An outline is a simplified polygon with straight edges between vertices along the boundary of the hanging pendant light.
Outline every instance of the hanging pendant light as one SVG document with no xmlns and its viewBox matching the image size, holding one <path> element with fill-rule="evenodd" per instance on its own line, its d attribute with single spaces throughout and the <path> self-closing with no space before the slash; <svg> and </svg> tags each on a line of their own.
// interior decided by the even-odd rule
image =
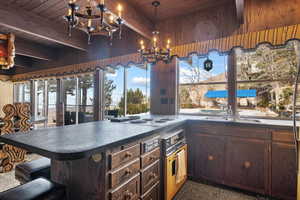
<svg viewBox="0 0 300 200">
<path fill-rule="evenodd" d="M 93 0 L 86 0 L 86 5 L 84 11 L 80 10 L 80 5 L 76 4 L 76 0 L 70 0 L 68 4 L 68 13 L 64 18 L 68 24 L 68 33 L 71 37 L 71 32 L 73 28 L 77 28 L 87 33 L 88 35 L 88 43 L 90 43 L 91 36 L 96 35 L 105 35 L 109 37 L 112 42 L 114 32 L 119 31 L 119 39 L 121 39 L 122 31 L 122 25 L 124 21 L 122 18 L 123 7 L 119 3 L 117 7 L 118 15 L 116 16 L 106 8 L 104 0 L 101 0 L 98 4 Z"/>
<path fill-rule="evenodd" d="M 170 54 L 171 50 L 170 46 L 171 42 L 170 38 L 166 40 L 166 46 L 164 47 L 160 47 L 159 44 L 159 32 L 155 24 L 155 30 L 152 32 L 153 36 L 151 42 L 151 46 L 150 48 L 146 48 L 145 42 L 142 40 L 140 42 L 140 49 L 138 50 L 140 54 L 143 61 L 143 62 L 152 63 L 152 64 L 157 62 L 159 61 L 163 61 L 167 63 L 170 62 L 171 58 Z M 157 10 L 160 5 L 160 3 L 159 1 L 155 1 L 151 3 L 154 8 L 156 23 L 157 21 L 157 14 L 158 10 Z"/>
</svg>

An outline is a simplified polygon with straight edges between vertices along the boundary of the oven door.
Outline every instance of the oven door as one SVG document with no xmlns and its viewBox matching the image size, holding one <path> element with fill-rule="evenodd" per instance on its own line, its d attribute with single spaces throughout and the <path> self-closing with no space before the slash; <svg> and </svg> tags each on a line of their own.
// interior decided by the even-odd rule
<svg viewBox="0 0 300 200">
<path fill-rule="evenodd" d="M 185 145 L 181 147 L 173 153 L 166 157 L 165 160 L 165 171 L 164 182 L 165 200 L 172 200 L 176 194 L 185 182 L 187 178 L 187 146 L 185 143 Z M 180 152 L 185 154 L 184 155 L 184 161 L 182 160 L 182 156 L 180 161 L 178 156 Z M 178 166 L 184 162 L 185 166 Z M 181 171 L 179 173 L 178 169 L 179 170 Z M 184 174 L 184 177 L 181 176 Z M 179 176 L 180 176 L 182 177 L 178 177 Z"/>
</svg>

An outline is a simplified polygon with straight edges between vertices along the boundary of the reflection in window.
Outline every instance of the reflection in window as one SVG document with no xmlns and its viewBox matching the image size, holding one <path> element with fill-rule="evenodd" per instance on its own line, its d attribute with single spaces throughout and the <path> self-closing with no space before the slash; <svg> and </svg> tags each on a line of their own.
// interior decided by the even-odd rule
<svg viewBox="0 0 300 200">
<path fill-rule="evenodd" d="M 288 43 L 286 46 L 278 48 L 272 48 L 268 45 L 260 45 L 256 50 L 248 52 L 239 50 L 237 58 L 237 102 L 239 115 L 244 116 L 275 117 L 280 117 L 282 118 L 291 117 L 292 112 L 293 78 L 296 72 L 296 64 L 295 41 Z"/>
<path fill-rule="evenodd" d="M 56 108 L 57 90 L 57 80 L 53 79 L 49 80 L 48 81 L 48 117 L 47 121 L 48 121 L 47 125 L 48 127 L 52 127 L 56 126 Z"/>
<path fill-rule="evenodd" d="M 223 111 L 227 104 L 228 93 L 227 88 L 227 55 L 221 55 L 216 52 L 210 52 L 209 55 L 209 59 L 213 61 L 213 69 L 208 72 L 204 70 L 203 65 L 204 61 L 208 58 L 194 55 L 186 60 L 180 60 L 179 63 L 180 78 L 179 83 L 180 113 L 199 114 L 210 114 L 214 115 L 223 114 Z"/>
<path fill-rule="evenodd" d="M 25 82 L 23 83 L 18 83 L 14 84 L 14 102 L 22 102 L 20 103 L 26 102 L 30 102 L 30 82 Z"/>
<path fill-rule="evenodd" d="M 105 84 L 104 88 L 105 98 L 105 111 L 107 116 L 112 116 L 117 117 L 118 115 L 122 115 L 120 110 L 124 110 L 124 107 L 121 107 L 125 104 L 119 103 L 122 101 L 124 92 L 124 67 L 119 67 L 111 72 L 107 72 L 105 76 Z"/>
<path fill-rule="evenodd" d="M 81 123 L 93 121 L 93 110 L 94 92 L 94 88 L 93 81 L 94 81 L 92 73 L 87 75 L 85 75 L 78 78 L 78 101 L 79 99 L 78 107 L 79 105 L 78 112 L 78 123 Z"/>
<path fill-rule="evenodd" d="M 35 117 L 37 119 L 45 117 L 45 85 L 45 81 L 43 80 L 37 80 L 35 84 L 36 84 L 36 103 L 35 110 L 36 108 Z"/>
<path fill-rule="evenodd" d="M 76 89 L 77 81 L 75 77 L 70 77 L 72 78 L 64 79 L 63 78 L 64 93 L 64 97 L 65 115 L 65 125 L 77 124 L 76 123 Z"/>
</svg>

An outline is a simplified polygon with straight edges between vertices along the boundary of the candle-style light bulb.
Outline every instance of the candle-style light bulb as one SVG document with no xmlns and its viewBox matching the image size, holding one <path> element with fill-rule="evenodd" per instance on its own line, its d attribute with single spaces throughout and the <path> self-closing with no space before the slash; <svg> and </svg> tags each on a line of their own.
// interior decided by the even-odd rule
<svg viewBox="0 0 300 200">
<path fill-rule="evenodd" d="M 101 0 L 101 4 L 104 5 L 105 3 L 105 1 L 103 0 Z"/>
<path fill-rule="evenodd" d="M 121 4 L 118 4 L 117 9 L 118 13 L 118 17 L 121 18 L 122 14 L 122 9 L 123 9 Z"/>
<path fill-rule="evenodd" d="M 90 19 L 88 19 L 88 27 L 91 27 L 92 25 L 92 20 Z"/>
<path fill-rule="evenodd" d="M 72 14 L 72 9 L 70 7 L 68 10 L 68 14 L 66 15 L 71 16 Z"/>
<path fill-rule="evenodd" d="M 112 14 L 109 16 L 109 20 L 111 24 L 114 22 L 114 16 Z"/>
<path fill-rule="evenodd" d="M 170 43 L 171 43 L 170 39 L 167 40 L 167 44 L 166 48 L 169 49 L 170 47 Z"/>
</svg>

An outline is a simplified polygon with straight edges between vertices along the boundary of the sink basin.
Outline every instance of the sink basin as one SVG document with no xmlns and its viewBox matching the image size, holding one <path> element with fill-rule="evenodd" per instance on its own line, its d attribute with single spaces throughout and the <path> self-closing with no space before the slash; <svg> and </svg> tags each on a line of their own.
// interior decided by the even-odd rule
<svg viewBox="0 0 300 200">
<path fill-rule="evenodd" d="M 220 116 L 214 116 L 216 117 L 212 116 L 207 116 L 209 117 L 205 117 L 204 119 L 209 120 L 228 120 L 224 117 Z"/>
<path fill-rule="evenodd" d="M 237 119 L 234 121 L 239 122 L 243 122 L 247 123 L 248 122 L 261 123 L 261 120 L 257 119 Z"/>
<path fill-rule="evenodd" d="M 239 119 L 226 118 L 222 116 L 207 116 L 209 117 L 205 117 L 204 119 L 209 120 L 217 120 L 215 121 L 222 120 L 236 122 L 246 123 L 250 122 L 255 123 L 261 123 L 261 120 L 257 119 L 247 119 L 243 118 Z"/>
</svg>

